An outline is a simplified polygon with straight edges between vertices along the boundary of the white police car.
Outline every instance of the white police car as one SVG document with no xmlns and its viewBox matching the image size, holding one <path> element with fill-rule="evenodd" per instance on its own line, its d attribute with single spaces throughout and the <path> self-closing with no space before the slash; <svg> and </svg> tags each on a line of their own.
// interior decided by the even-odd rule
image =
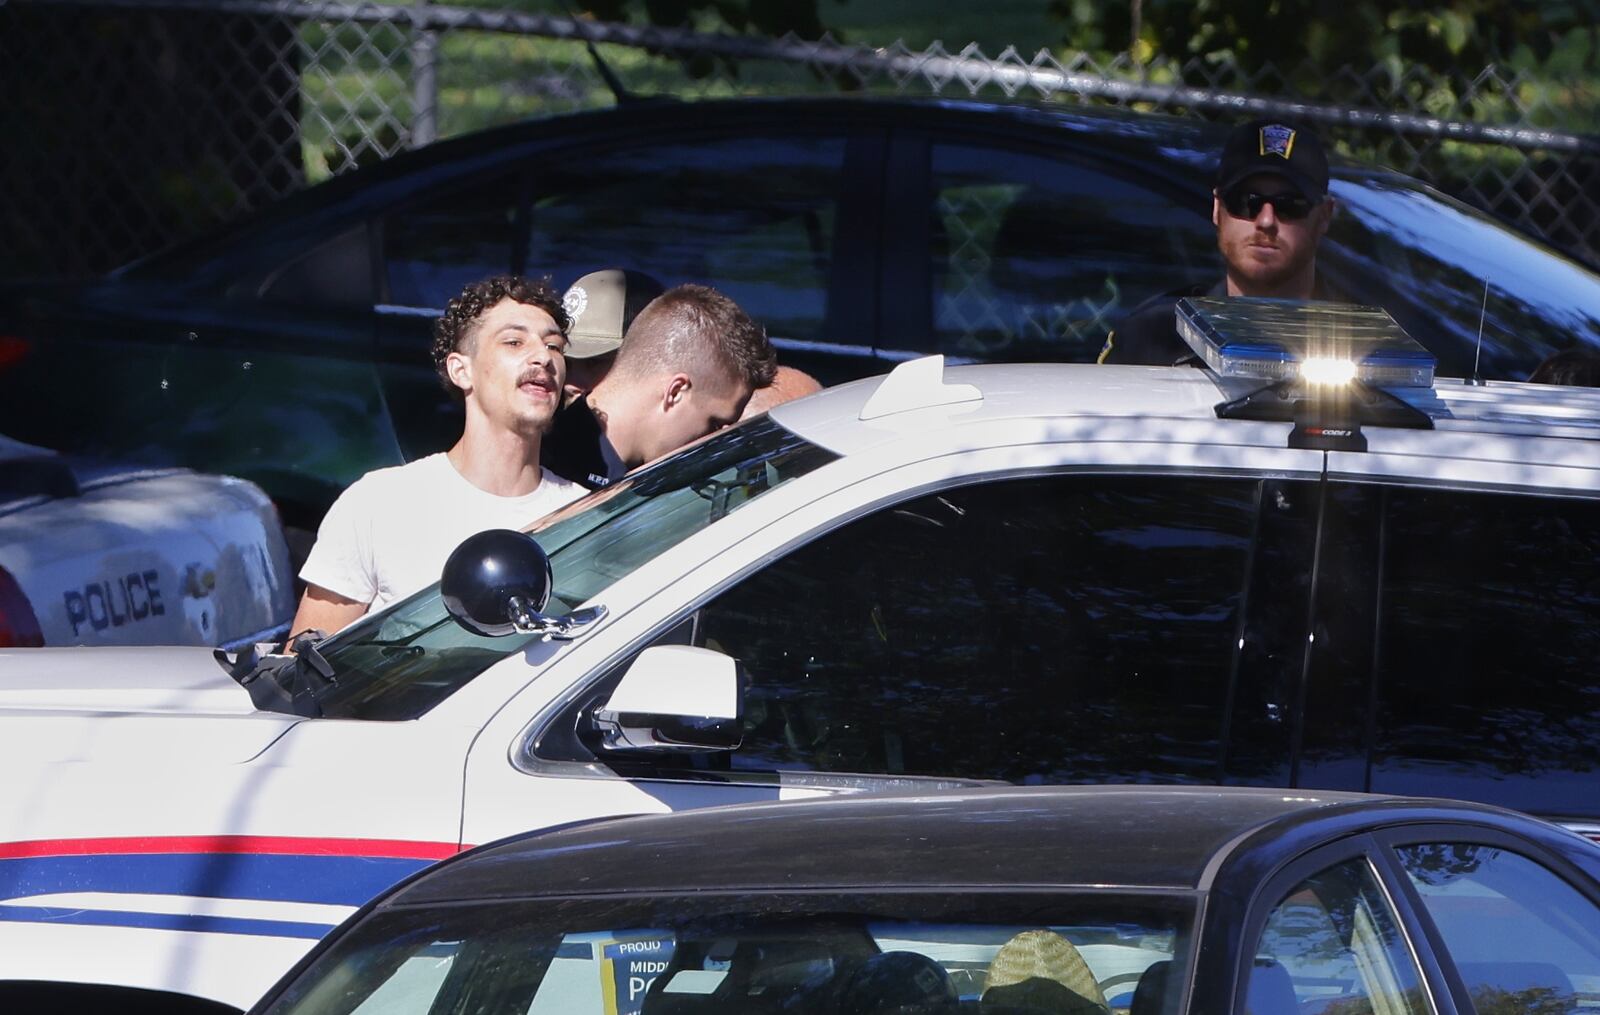
<svg viewBox="0 0 1600 1015">
<path fill-rule="evenodd" d="M 936 358 L 786 405 L 652 465 L 542 522 L 533 541 L 503 534 L 476 538 L 446 566 L 446 581 L 350 627 L 296 660 L 234 661 L 241 687 L 202 650 L 82 651 L 39 661 L 0 653 L 0 999 L 69 1006 L 90 983 L 98 1003 L 159 996 L 166 1011 L 247 1005 L 319 937 L 387 885 L 469 844 L 599 816 L 961 781 L 1221 783 L 1455 796 L 1507 805 L 1600 832 L 1600 392 L 1454 380 L 1396 389 L 1301 382 L 1308 369 L 1274 349 L 1257 371 L 1291 378 L 1276 384 L 1238 375 L 1244 345 L 1223 343 L 1211 370 L 1073 365 L 943 367 Z M 1404 383 L 1430 380 L 1428 366 L 1400 355 Z"/>
<path fill-rule="evenodd" d="M 231 645 L 253 642 L 283 632 L 293 612 L 293 595 L 284 538 L 271 502 L 256 486 L 242 480 L 173 468 L 153 469 L 68 458 L 0 436 L 0 647 L 96 645 Z"/>
</svg>

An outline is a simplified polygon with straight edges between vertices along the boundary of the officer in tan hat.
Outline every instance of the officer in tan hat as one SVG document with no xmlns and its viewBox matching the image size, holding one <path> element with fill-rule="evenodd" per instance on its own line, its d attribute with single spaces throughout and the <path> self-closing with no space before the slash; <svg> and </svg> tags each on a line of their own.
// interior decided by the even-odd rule
<svg viewBox="0 0 1600 1015">
<path fill-rule="evenodd" d="M 566 403 L 592 390 L 611 368 L 626 331 L 640 311 L 652 300 L 664 292 L 664 287 L 655 279 L 642 273 L 618 268 L 609 268 L 588 273 L 577 280 L 565 293 L 563 306 L 572 322 L 566 356 L 567 364 Z"/>
</svg>

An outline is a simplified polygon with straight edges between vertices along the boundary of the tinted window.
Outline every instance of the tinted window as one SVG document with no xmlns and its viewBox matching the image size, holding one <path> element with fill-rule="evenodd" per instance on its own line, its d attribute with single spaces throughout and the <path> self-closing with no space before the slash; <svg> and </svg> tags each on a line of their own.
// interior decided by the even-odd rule
<svg viewBox="0 0 1600 1015">
<path fill-rule="evenodd" d="M 1482 320 L 1482 374 L 1492 378 L 1523 379 L 1546 355 L 1575 343 L 1600 344 L 1600 276 L 1534 243 L 1477 211 L 1430 191 L 1419 182 L 1392 177 L 1375 177 L 1358 182 L 1333 181 L 1332 189 L 1341 205 L 1329 232 L 1331 256 L 1319 259 L 1319 267 L 1337 274 L 1339 283 L 1354 299 L 1382 305 L 1440 359 L 1439 373 L 1449 376 L 1470 376 Z"/>
<path fill-rule="evenodd" d="M 775 770 L 982 777 L 1022 782 L 1214 780 L 1255 511 L 1255 483 L 1194 478 L 1085 476 L 1002 482 L 946 491 L 895 506 L 849 524 L 780 560 L 704 607 L 694 618 L 694 641 L 737 657 L 749 672 L 743 747 L 700 763 L 751 771 Z"/>
<path fill-rule="evenodd" d="M 1402 848 L 1399 855 L 1480 1015 L 1507 1013 L 1559 1015 L 1592 1009 L 1600 997 L 1600 907 L 1546 868 L 1525 857 L 1500 848 L 1469 844 L 1430 844 Z"/>
<path fill-rule="evenodd" d="M 1269 916 L 1256 952 L 1241 1009 L 1251 1015 L 1417 1015 L 1433 1010 L 1420 988 L 1420 974 L 1367 860 L 1357 858 L 1301 882 L 1277 906 Z"/>
<path fill-rule="evenodd" d="M 385 258 L 389 287 L 388 301 L 398 306 L 442 308 L 469 283 L 511 271 L 516 202 L 513 183 L 509 179 L 477 184 L 469 189 L 438 196 L 388 217 L 385 227 Z"/>
<path fill-rule="evenodd" d="M 1600 554 L 1600 502 L 1468 492 L 1389 489 L 1385 494 L 1378 665 L 1378 705 L 1372 783 L 1375 791 L 1472 798 L 1545 813 L 1593 812 L 1600 750 Z"/>
<path fill-rule="evenodd" d="M 265 301 L 293 306 L 362 309 L 369 309 L 373 301 L 372 252 L 367 228 L 363 225 L 339 235 L 292 261 L 268 278 L 262 287 L 262 297 Z"/>
<path fill-rule="evenodd" d="M 535 170 L 528 265 L 574 277 L 601 265 L 617 265 L 644 271 L 669 286 L 684 282 L 710 283 L 731 296 L 776 337 L 817 339 L 826 313 L 829 274 L 845 144 L 841 138 L 752 137 L 733 140 L 695 141 L 548 160 Z"/>
<path fill-rule="evenodd" d="M 1089 361 L 1097 354 L 1113 321 L 1151 295 L 1217 275 L 1214 232 L 1204 207 L 1183 207 L 1171 198 L 1130 181 L 1125 171 L 1101 170 L 1051 157 L 961 145 L 934 145 L 932 151 L 933 198 L 932 249 L 934 320 L 939 352 L 989 359 Z"/>
</svg>

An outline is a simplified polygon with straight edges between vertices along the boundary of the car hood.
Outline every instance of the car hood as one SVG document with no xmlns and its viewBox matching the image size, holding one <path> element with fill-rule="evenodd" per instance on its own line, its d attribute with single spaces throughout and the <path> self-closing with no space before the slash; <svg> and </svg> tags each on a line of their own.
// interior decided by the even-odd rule
<svg viewBox="0 0 1600 1015">
<path fill-rule="evenodd" d="M 40 648 L 0 650 L 0 765 L 165 757 L 190 763 L 247 761 L 261 753 L 300 719 L 254 709 L 247 692 L 224 673 L 207 648 L 153 647 L 148 648 Z"/>
</svg>

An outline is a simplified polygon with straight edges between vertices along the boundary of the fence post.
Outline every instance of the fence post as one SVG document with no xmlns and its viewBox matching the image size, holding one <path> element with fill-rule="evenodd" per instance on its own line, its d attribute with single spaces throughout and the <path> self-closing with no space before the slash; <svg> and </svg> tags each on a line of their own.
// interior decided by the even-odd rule
<svg viewBox="0 0 1600 1015">
<path fill-rule="evenodd" d="M 409 146 L 415 148 L 432 143 L 437 137 L 437 87 L 436 66 L 438 47 L 438 33 L 429 27 L 413 28 L 413 40 L 411 48 L 412 86 L 412 119 Z M 414 0 L 418 8 L 426 7 L 431 0 Z"/>
</svg>

